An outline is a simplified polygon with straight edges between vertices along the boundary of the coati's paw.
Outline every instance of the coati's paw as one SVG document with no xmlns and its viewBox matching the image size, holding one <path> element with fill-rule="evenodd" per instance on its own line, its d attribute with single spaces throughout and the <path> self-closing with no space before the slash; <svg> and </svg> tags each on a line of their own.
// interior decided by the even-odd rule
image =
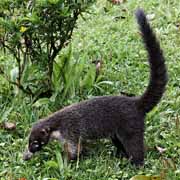
<svg viewBox="0 0 180 180">
<path fill-rule="evenodd" d="M 131 160 L 132 164 L 133 164 L 137 167 L 139 167 L 137 168 L 143 167 L 144 163 L 144 160 L 132 160 L 134 159 Z"/>
<path fill-rule="evenodd" d="M 118 158 L 128 158 L 128 156 L 124 149 L 120 148 L 117 148 L 115 156 Z"/>
</svg>

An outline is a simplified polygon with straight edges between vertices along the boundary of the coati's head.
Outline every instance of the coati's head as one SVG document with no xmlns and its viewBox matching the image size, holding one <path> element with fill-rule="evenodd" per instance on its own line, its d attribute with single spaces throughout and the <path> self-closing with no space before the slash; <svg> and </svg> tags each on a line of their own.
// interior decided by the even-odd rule
<svg viewBox="0 0 180 180">
<path fill-rule="evenodd" d="M 32 129 L 29 137 L 28 149 L 24 154 L 24 155 L 23 159 L 25 160 L 29 160 L 35 152 L 40 151 L 44 145 L 45 145 L 49 142 L 50 136 L 50 128 L 48 127 L 41 126 L 41 123 L 37 123 L 39 124 L 35 124 Z"/>
</svg>

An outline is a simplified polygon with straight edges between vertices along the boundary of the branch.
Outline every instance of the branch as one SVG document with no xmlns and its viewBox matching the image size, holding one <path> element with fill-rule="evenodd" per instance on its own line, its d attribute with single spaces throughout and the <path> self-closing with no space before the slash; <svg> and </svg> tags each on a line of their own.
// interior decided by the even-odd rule
<svg viewBox="0 0 180 180">
<path fill-rule="evenodd" d="M 30 95 L 34 95 L 29 87 L 28 86 L 26 90 L 21 84 L 19 84 L 16 82 L 11 81 L 8 77 L 8 75 L 7 77 L 5 73 L 0 67 L 0 74 L 1 74 L 5 75 L 3 77 L 10 83 L 17 86 L 17 87 L 25 93 Z"/>
<path fill-rule="evenodd" d="M 34 95 L 29 87 L 28 86 L 26 90 L 23 86 L 23 85 L 16 83 L 18 82 L 8 81 L 10 83 L 17 86 L 17 87 L 25 93 L 30 95 L 34 96 Z"/>
</svg>

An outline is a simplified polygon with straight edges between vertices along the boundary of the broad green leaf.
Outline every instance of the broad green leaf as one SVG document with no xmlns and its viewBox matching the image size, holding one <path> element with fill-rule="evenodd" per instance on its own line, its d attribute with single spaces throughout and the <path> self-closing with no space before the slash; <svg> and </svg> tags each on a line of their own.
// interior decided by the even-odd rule
<svg viewBox="0 0 180 180">
<path fill-rule="evenodd" d="M 109 85 L 113 85 L 113 82 L 111 81 L 102 81 L 97 83 L 99 84 L 97 85 L 103 85 L 101 84 Z"/>
<path fill-rule="evenodd" d="M 58 168 L 58 166 L 57 162 L 50 160 L 52 161 L 47 161 L 46 163 L 46 167 L 47 166 L 51 168 Z"/>
<path fill-rule="evenodd" d="M 45 105 L 49 103 L 49 99 L 47 98 L 42 98 L 38 100 L 32 105 L 35 107 L 42 107 L 40 106 Z"/>
<path fill-rule="evenodd" d="M 54 4 L 56 4 L 60 1 L 58 0 L 48 0 L 49 3 Z"/>
<path fill-rule="evenodd" d="M 62 172 L 64 168 L 64 165 L 61 153 L 58 151 L 56 151 L 56 157 L 59 169 L 60 172 Z"/>
<path fill-rule="evenodd" d="M 94 66 L 91 66 L 89 70 L 85 76 L 82 82 L 82 86 L 86 88 L 91 88 L 93 85 L 94 84 L 96 71 Z"/>
</svg>

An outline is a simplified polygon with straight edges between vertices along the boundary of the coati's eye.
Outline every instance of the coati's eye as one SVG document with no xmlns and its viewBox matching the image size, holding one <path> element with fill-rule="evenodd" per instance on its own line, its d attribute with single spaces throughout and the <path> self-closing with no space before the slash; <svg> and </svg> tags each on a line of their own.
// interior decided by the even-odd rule
<svg viewBox="0 0 180 180">
<path fill-rule="evenodd" d="M 38 144 L 39 142 L 35 140 L 36 141 L 31 142 L 34 144 Z"/>
</svg>

